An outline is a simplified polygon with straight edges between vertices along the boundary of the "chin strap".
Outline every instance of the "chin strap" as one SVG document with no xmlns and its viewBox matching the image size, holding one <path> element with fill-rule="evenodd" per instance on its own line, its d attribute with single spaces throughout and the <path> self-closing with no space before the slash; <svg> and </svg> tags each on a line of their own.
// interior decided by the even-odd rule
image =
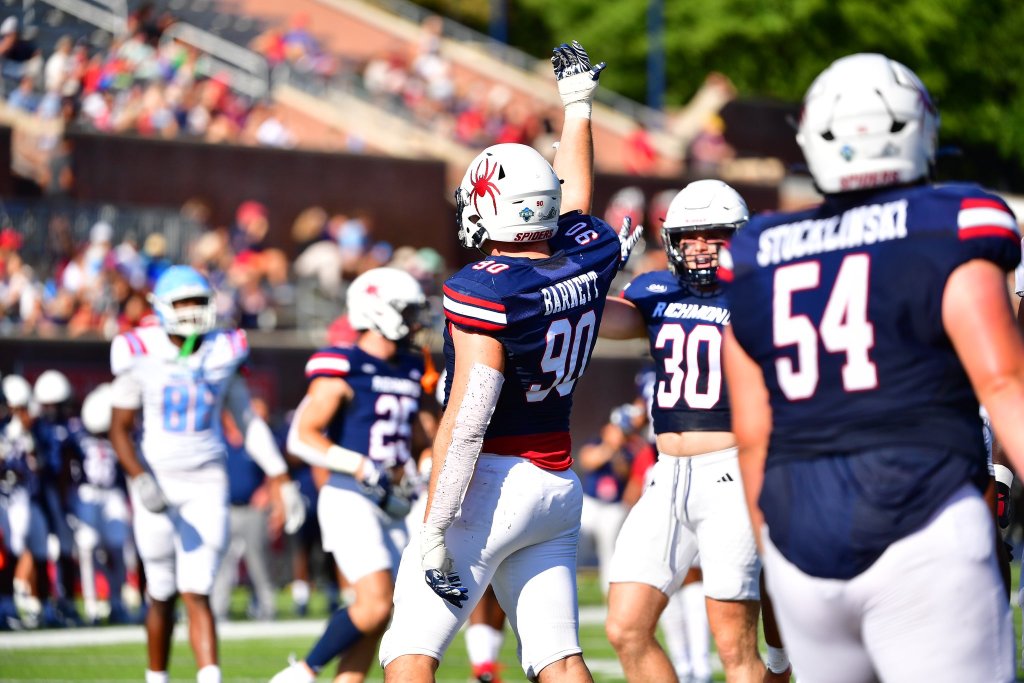
<svg viewBox="0 0 1024 683">
<path fill-rule="evenodd" d="M 191 334 L 186 337 L 179 353 L 179 358 L 182 359 L 186 358 L 193 353 L 200 335 L 196 334 Z"/>
</svg>

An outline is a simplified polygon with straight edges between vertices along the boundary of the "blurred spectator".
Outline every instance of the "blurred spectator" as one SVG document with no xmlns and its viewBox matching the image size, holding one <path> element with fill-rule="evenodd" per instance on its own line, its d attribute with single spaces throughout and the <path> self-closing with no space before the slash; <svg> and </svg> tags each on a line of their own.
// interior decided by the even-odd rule
<svg viewBox="0 0 1024 683">
<path fill-rule="evenodd" d="M 7 104 L 14 109 L 28 113 L 34 113 L 38 107 L 39 103 L 39 98 L 35 91 L 35 86 L 33 77 L 29 75 L 25 75 L 21 79 L 17 88 L 13 90 L 7 99 Z"/>
<path fill-rule="evenodd" d="M 3 76 L 13 78 L 19 78 L 26 75 L 38 80 L 42 70 L 42 57 L 36 45 L 31 41 L 24 38 L 21 34 L 18 17 L 12 15 L 5 18 L 0 24 L 0 70 Z"/>
<path fill-rule="evenodd" d="M 627 148 L 626 167 L 629 173 L 637 175 L 650 175 L 655 171 L 658 157 L 657 152 L 654 147 L 648 130 L 642 124 L 638 124 L 628 137 L 626 141 Z"/>
<path fill-rule="evenodd" d="M 687 167 L 691 175 L 697 177 L 717 177 L 720 173 L 722 164 L 735 158 L 735 151 L 724 137 L 725 123 L 719 114 L 712 114 L 707 117 L 701 130 L 691 142 L 687 149 Z"/>
</svg>

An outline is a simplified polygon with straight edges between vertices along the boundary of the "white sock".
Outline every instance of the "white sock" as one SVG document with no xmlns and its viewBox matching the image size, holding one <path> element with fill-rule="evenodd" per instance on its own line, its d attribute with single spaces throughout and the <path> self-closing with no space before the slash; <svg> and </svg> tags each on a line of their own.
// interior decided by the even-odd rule
<svg viewBox="0 0 1024 683">
<path fill-rule="evenodd" d="M 666 606 L 659 618 L 659 625 L 661 626 L 666 652 L 679 679 L 688 680 L 692 672 L 692 666 L 687 638 L 686 619 L 686 614 L 681 592 L 676 590 L 669 598 Z"/>
<path fill-rule="evenodd" d="M 208 665 L 198 670 L 196 678 L 197 683 L 221 683 L 221 671 L 218 665 Z"/>
<path fill-rule="evenodd" d="M 291 585 L 291 591 L 292 599 L 294 604 L 300 606 L 308 604 L 310 593 L 309 583 L 307 581 L 299 580 L 294 580 Z"/>
<path fill-rule="evenodd" d="M 486 624 L 472 624 L 467 627 L 465 635 L 468 657 L 471 665 L 475 666 L 490 662 L 495 662 L 503 639 L 503 633 Z"/>
<path fill-rule="evenodd" d="M 157 672 L 146 669 L 145 674 L 145 683 L 169 683 L 169 678 L 168 673 L 164 671 Z"/>
<path fill-rule="evenodd" d="M 710 642 L 710 634 L 704 590 L 702 581 L 683 586 L 680 592 L 686 614 L 685 625 L 693 674 L 696 679 L 710 679 L 712 674 L 709 656 Z"/>
</svg>

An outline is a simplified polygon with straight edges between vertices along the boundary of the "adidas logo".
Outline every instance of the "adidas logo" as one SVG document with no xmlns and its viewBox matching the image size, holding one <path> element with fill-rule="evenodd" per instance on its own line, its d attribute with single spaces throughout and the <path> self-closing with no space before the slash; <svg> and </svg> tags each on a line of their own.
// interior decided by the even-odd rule
<svg viewBox="0 0 1024 683">
<path fill-rule="evenodd" d="M 731 474 L 727 473 L 721 478 L 717 480 L 718 483 L 735 481 L 733 477 L 731 477 Z"/>
</svg>

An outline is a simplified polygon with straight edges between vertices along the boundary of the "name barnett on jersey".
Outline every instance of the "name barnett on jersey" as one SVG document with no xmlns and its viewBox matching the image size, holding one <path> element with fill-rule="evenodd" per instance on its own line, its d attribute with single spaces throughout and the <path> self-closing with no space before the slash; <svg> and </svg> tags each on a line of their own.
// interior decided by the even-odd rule
<svg viewBox="0 0 1024 683">
<path fill-rule="evenodd" d="M 907 199 L 884 203 L 857 206 L 839 215 L 821 219 L 809 219 L 768 228 L 760 235 L 757 262 L 762 267 L 825 252 L 837 251 L 907 237 Z"/>
<path fill-rule="evenodd" d="M 557 313 L 589 303 L 601 297 L 597 286 L 598 274 L 594 271 L 587 272 L 542 288 L 541 292 L 544 304 L 545 316 Z"/>
</svg>

